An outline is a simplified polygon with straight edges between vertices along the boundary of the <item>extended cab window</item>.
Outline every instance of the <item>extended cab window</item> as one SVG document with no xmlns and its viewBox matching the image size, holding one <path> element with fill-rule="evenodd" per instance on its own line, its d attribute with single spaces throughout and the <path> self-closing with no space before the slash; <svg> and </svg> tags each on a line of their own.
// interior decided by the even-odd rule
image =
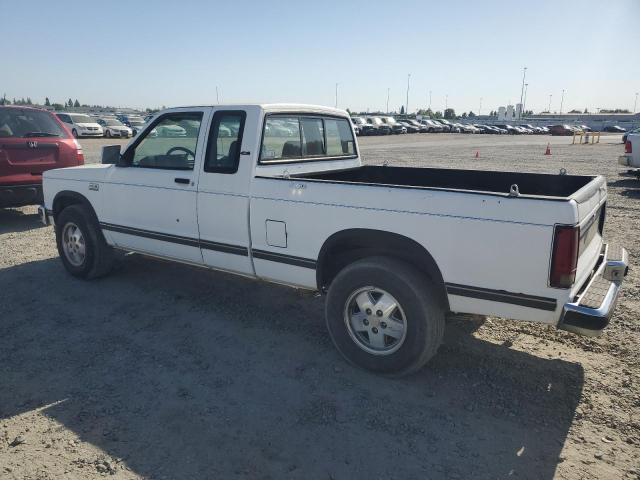
<svg viewBox="0 0 640 480">
<path fill-rule="evenodd" d="M 145 131 L 145 135 L 133 148 L 126 152 L 126 159 L 132 167 L 183 170 L 193 170 L 195 161 L 196 149 L 203 114 L 199 112 L 186 112 L 184 113 L 173 113 L 160 117 L 159 121 L 149 130 Z"/>
<path fill-rule="evenodd" d="M 205 172 L 220 173 L 225 173 L 229 174 L 237 172 L 239 163 L 240 152 L 245 119 L 246 115 L 244 111 L 220 111 L 215 113 L 210 131 L 204 168 Z"/>
<path fill-rule="evenodd" d="M 261 163 L 296 161 L 351 156 L 355 155 L 355 144 L 350 124 L 347 119 L 321 116 L 298 116 L 273 115 L 266 118 L 264 129 L 260 159 Z"/>
</svg>

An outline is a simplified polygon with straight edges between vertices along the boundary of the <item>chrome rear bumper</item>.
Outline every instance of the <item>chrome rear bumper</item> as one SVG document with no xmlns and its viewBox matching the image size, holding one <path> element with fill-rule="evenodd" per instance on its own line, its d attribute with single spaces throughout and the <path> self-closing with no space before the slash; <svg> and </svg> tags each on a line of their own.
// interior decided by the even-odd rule
<svg viewBox="0 0 640 480">
<path fill-rule="evenodd" d="M 625 248 L 605 245 L 604 250 L 604 261 L 600 265 L 585 288 L 573 302 L 565 304 L 558 328 L 575 333 L 587 336 L 598 336 L 609 323 L 615 309 L 623 281 L 628 271 L 628 254 Z"/>
</svg>

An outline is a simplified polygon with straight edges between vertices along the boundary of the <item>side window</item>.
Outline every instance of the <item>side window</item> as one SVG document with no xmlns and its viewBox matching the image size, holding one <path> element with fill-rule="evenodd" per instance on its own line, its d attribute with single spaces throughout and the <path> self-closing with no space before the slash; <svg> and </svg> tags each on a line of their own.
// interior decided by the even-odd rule
<svg viewBox="0 0 640 480">
<path fill-rule="evenodd" d="M 237 172 L 239 163 L 243 132 L 246 115 L 245 111 L 217 111 L 214 116 L 210 131 L 204 168 L 204 172 L 231 174 Z"/>
<path fill-rule="evenodd" d="M 195 161 L 197 141 L 203 114 L 199 112 L 182 112 L 168 114 L 160 117 L 150 130 L 145 131 L 145 136 L 126 152 L 125 157 L 131 167 L 179 170 L 193 170 Z"/>
<path fill-rule="evenodd" d="M 328 156 L 334 156 L 355 155 L 355 149 L 354 140 L 351 127 L 347 120 L 341 119 L 325 118 L 324 123 L 326 134 L 326 152 Z"/>
<path fill-rule="evenodd" d="M 264 130 L 261 155 L 260 159 L 265 161 L 282 160 L 300 158 L 302 153 L 302 148 L 300 130 L 300 123 L 298 117 L 271 116 L 266 119 Z"/>
</svg>

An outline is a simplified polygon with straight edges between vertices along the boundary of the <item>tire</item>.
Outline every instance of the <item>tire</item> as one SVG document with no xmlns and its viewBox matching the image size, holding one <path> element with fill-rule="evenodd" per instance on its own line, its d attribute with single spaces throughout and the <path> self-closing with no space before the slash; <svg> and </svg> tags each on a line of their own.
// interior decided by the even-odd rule
<svg viewBox="0 0 640 480">
<path fill-rule="evenodd" d="M 73 129 L 72 132 L 72 134 L 74 138 L 78 138 L 78 133 L 76 129 Z"/>
<path fill-rule="evenodd" d="M 392 376 L 401 376 L 413 373 L 420 369 L 435 355 L 443 339 L 445 320 L 444 309 L 436 294 L 435 288 L 426 276 L 408 264 L 389 257 L 368 257 L 348 265 L 334 279 L 329 289 L 325 310 L 326 324 L 334 344 L 338 350 L 350 363 L 371 371 Z M 371 309 L 364 311 L 355 305 L 360 304 L 363 297 L 371 300 Z M 382 314 L 375 306 L 392 305 Z M 392 299 L 398 306 L 391 312 L 393 305 Z M 388 336 L 383 332 L 393 332 L 393 336 Z M 363 318 L 352 322 L 352 317 Z M 378 297 L 381 291 L 384 296 Z M 380 344 L 380 333 L 383 339 Z"/>
<path fill-rule="evenodd" d="M 107 129 L 104 134 L 105 137 L 107 138 L 111 138 L 112 136 L 111 131 Z"/>
<path fill-rule="evenodd" d="M 56 242 L 59 254 L 63 264 L 68 272 L 75 277 L 86 279 L 98 278 L 109 273 L 113 265 L 114 256 L 113 250 L 106 242 L 93 213 L 88 207 L 76 204 L 66 207 L 58 216 L 56 220 Z M 68 238 L 73 236 L 82 240 L 73 241 Z"/>
</svg>

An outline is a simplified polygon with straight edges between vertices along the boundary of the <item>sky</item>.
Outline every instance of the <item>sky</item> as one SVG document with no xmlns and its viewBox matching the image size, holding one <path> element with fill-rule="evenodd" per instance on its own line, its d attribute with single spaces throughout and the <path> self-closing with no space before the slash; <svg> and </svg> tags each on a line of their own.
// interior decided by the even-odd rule
<svg viewBox="0 0 640 480">
<path fill-rule="evenodd" d="M 142 108 L 217 103 L 216 86 L 222 103 L 277 102 L 298 102 L 333 106 L 338 83 L 338 107 L 359 111 L 386 111 L 387 95 L 392 112 L 405 104 L 409 74 L 409 112 L 428 107 L 430 91 L 432 110 L 443 110 L 446 104 L 458 113 L 471 110 L 480 114 L 520 100 L 523 70 L 526 66 L 527 110 L 546 111 L 551 96 L 551 111 L 559 111 L 563 88 L 565 90 L 563 110 L 609 108 L 632 108 L 640 85 L 640 0 L 627 0 L 564 2 L 547 0 L 419 1 L 366 0 L 280 1 L 111 0 L 103 1 L 0 0 L 2 51 L 0 94 L 43 102 L 46 95 L 53 103 L 77 98 L 81 103 Z"/>
</svg>

